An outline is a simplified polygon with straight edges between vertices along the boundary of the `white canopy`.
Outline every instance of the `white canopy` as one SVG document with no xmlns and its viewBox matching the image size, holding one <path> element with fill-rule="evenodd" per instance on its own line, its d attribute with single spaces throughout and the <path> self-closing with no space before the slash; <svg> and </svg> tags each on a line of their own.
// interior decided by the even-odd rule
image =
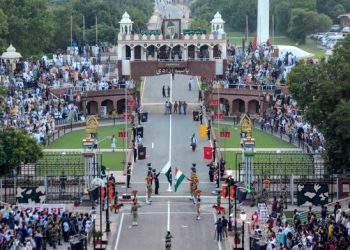
<svg viewBox="0 0 350 250">
<path fill-rule="evenodd" d="M 277 45 L 275 46 L 278 47 L 279 51 L 279 56 L 280 58 L 284 57 L 287 52 L 294 54 L 293 55 L 294 57 L 295 55 L 297 59 L 301 59 L 306 58 L 313 57 L 314 55 L 310 53 L 295 46 Z"/>
<path fill-rule="evenodd" d="M 214 15 L 214 19 L 212 19 L 211 23 L 214 24 L 224 24 L 225 22 L 222 18 L 221 14 L 218 12 Z"/>
<path fill-rule="evenodd" d="M 134 22 L 130 19 L 130 15 L 126 12 L 125 11 L 120 22 L 118 23 L 123 24 L 133 24 Z"/>
<path fill-rule="evenodd" d="M 7 49 L 6 52 L 3 53 L 1 57 L 3 59 L 8 59 L 13 60 L 22 58 L 21 54 L 15 51 L 17 50 L 15 49 L 11 43 L 10 45 Z"/>
</svg>

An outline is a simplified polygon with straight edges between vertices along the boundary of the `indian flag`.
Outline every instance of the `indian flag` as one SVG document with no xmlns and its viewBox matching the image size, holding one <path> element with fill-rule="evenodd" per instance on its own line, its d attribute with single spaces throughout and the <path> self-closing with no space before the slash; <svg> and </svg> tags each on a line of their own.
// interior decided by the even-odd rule
<svg viewBox="0 0 350 250">
<path fill-rule="evenodd" d="M 175 169 L 175 193 L 182 182 L 184 180 L 185 176 L 182 172 L 177 166 Z"/>
</svg>

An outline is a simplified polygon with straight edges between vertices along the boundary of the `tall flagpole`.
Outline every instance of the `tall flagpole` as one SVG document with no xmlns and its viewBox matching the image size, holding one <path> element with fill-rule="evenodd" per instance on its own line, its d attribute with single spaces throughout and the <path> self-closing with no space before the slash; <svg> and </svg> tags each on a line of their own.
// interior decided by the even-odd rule
<svg viewBox="0 0 350 250">
<path fill-rule="evenodd" d="M 248 32 L 249 34 L 248 25 L 248 15 L 246 15 L 246 39 L 248 42 Z"/>
<path fill-rule="evenodd" d="M 96 37 L 96 45 L 98 45 L 98 35 L 97 22 L 97 16 L 95 16 L 95 27 L 96 31 L 95 29 L 96 35 L 95 34 Z"/>
<path fill-rule="evenodd" d="M 71 14 L 70 21 L 70 37 L 71 43 L 70 41 L 70 46 L 73 47 L 73 37 L 72 39 L 73 33 L 73 18 Z"/>
<path fill-rule="evenodd" d="M 83 14 L 83 42 L 85 46 L 85 17 Z"/>
</svg>

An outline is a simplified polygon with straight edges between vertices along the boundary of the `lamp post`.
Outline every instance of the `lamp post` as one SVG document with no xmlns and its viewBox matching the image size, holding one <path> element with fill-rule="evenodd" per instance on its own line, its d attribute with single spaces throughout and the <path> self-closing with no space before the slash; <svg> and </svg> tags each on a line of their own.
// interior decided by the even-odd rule
<svg viewBox="0 0 350 250">
<path fill-rule="evenodd" d="M 247 215 L 243 210 L 240 215 L 240 218 L 242 222 L 242 249 L 244 249 L 244 239 L 245 225 L 245 221 L 247 217 Z"/>
<path fill-rule="evenodd" d="M 109 172 L 109 168 L 107 168 L 106 171 L 107 176 L 106 189 L 106 200 L 107 198 L 106 207 L 106 231 L 107 233 L 111 231 L 110 228 L 109 211 L 109 184 L 108 180 Z"/>
<path fill-rule="evenodd" d="M 96 213 L 95 209 L 94 212 L 92 214 L 93 232 L 93 250 L 97 249 L 96 248 L 96 244 L 95 239 L 96 241 L 95 234 L 96 230 L 95 225 Z"/>
</svg>

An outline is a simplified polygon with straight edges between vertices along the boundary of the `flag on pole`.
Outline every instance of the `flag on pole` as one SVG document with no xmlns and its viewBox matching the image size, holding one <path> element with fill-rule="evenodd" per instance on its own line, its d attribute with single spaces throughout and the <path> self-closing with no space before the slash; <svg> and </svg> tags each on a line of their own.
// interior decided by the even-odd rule
<svg viewBox="0 0 350 250">
<path fill-rule="evenodd" d="M 212 157 L 213 153 L 212 155 L 213 151 L 213 148 L 211 147 L 203 147 L 204 151 L 204 159 L 208 160 L 212 160 Z"/>
<path fill-rule="evenodd" d="M 184 180 L 185 176 L 180 169 L 176 167 L 175 170 L 175 193 L 182 182 Z"/>
<path fill-rule="evenodd" d="M 207 126 L 205 125 L 200 125 L 199 129 L 200 131 L 200 138 L 204 139 L 207 138 Z"/>
<path fill-rule="evenodd" d="M 168 161 L 161 171 L 161 173 L 165 174 L 170 185 L 172 185 L 172 172 L 171 168 L 170 161 Z"/>
</svg>

